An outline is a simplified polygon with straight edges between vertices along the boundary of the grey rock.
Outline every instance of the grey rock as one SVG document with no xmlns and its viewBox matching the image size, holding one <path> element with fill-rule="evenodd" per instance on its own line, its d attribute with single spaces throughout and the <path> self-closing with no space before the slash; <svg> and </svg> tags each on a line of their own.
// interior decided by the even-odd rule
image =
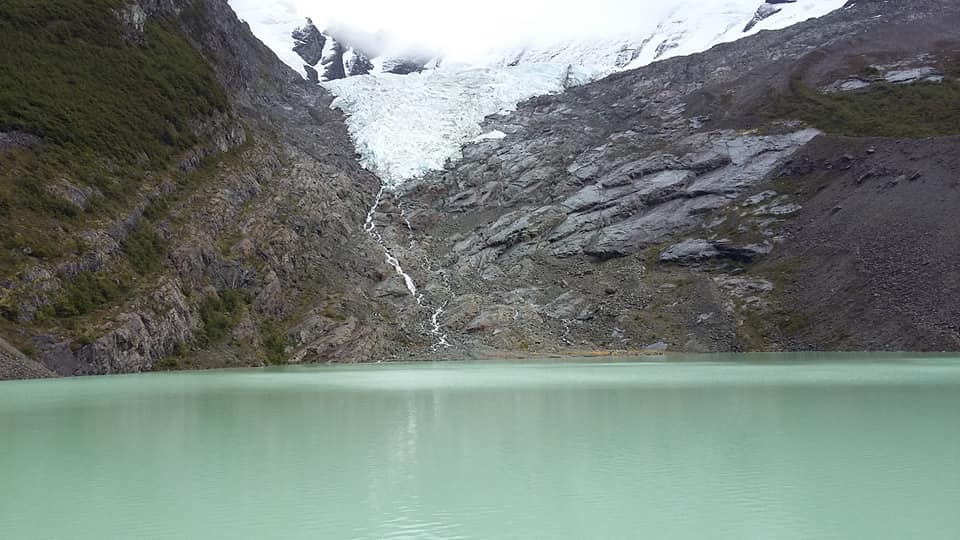
<svg viewBox="0 0 960 540">
<path fill-rule="evenodd" d="M 374 290 L 374 295 L 379 298 L 400 299 L 405 299 L 410 298 L 411 294 L 404 281 L 401 277 L 394 274 L 388 279 L 378 284 Z"/>
<path fill-rule="evenodd" d="M 713 241 L 702 239 L 689 239 L 672 246 L 665 250 L 659 257 L 660 262 L 669 263 L 688 263 L 701 261 L 719 257 L 721 253 L 717 248 Z"/>
<path fill-rule="evenodd" d="M 759 204 L 763 203 L 777 196 L 778 194 L 776 191 L 768 190 L 746 198 L 742 204 L 743 207 L 755 206 Z"/>
<path fill-rule="evenodd" d="M 130 3 L 122 8 L 114 10 L 114 14 L 120 21 L 124 28 L 127 39 L 139 43 L 145 42 L 144 35 L 144 31 L 147 18 L 147 14 L 141 5 L 137 3 Z"/>
<path fill-rule="evenodd" d="M 741 277 L 720 275 L 714 278 L 714 281 L 724 288 L 736 295 L 740 296 L 744 296 L 749 294 L 766 293 L 773 291 L 775 287 L 773 283 L 767 280 L 761 279 L 755 279 Z"/>
<path fill-rule="evenodd" d="M 761 215 L 782 216 L 795 213 L 801 210 L 803 208 L 799 204 L 793 203 L 788 203 L 784 204 L 780 204 L 761 207 L 753 211 L 754 215 Z"/>
<path fill-rule="evenodd" d="M 47 191 L 52 195 L 61 199 L 82 211 L 87 209 L 92 199 L 96 197 L 100 198 L 104 197 L 98 189 L 74 184 L 62 178 L 61 180 L 46 187 Z"/>
<path fill-rule="evenodd" d="M 316 66 L 322 58 L 324 47 L 326 43 L 326 38 L 314 24 L 310 18 L 307 18 L 304 26 L 296 29 L 292 33 L 292 37 L 294 41 L 293 50 L 302 58 L 306 65 L 312 68 Z"/>
<path fill-rule="evenodd" d="M 669 349 L 669 344 L 662 341 L 657 341 L 659 342 L 652 343 L 645 346 L 641 349 L 648 351 L 665 351 Z"/>
<path fill-rule="evenodd" d="M 672 246 L 665 250 L 659 257 L 660 263 L 691 264 L 713 259 L 729 259 L 741 261 L 751 261 L 760 256 L 769 254 L 772 250 L 772 244 L 759 244 L 737 245 L 725 240 L 688 239 Z"/>
<path fill-rule="evenodd" d="M 464 331 L 468 333 L 479 333 L 496 334 L 512 323 L 515 310 L 508 306 L 498 305 L 492 306 L 485 306 L 476 317 L 472 320 L 464 327 Z"/>
<path fill-rule="evenodd" d="M 942 74 L 938 73 L 934 67 L 920 67 L 916 68 L 890 71 L 884 74 L 884 79 L 888 82 L 896 84 L 906 84 L 923 80 L 931 80 L 935 79 L 938 82 L 942 81 Z"/>
<path fill-rule="evenodd" d="M 568 291 L 537 310 L 542 314 L 553 319 L 566 320 L 577 320 L 584 321 L 593 318 L 595 310 L 591 302 L 583 295 L 572 291 Z"/>
<path fill-rule="evenodd" d="M 254 299 L 253 303 L 253 307 L 256 312 L 274 318 L 281 318 L 284 314 L 286 310 L 287 300 L 284 295 L 283 284 L 279 277 L 274 271 L 270 271 L 264 278 L 264 283 L 261 289 Z"/>
<path fill-rule="evenodd" d="M 82 346 L 74 354 L 75 362 L 72 373 L 60 373 L 64 375 L 96 375 L 150 371 L 154 364 L 184 344 L 190 342 L 199 324 L 199 319 L 190 306 L 187 299 L 174 282 L 167 282 L 159 287 L 152 295 L 138 303 L 138 309 L 117 316 L 117 326 L 90 344 Z"/>
<path fill-rule="evenodd" d="M 384 61 L 383 70 L 386 73 L 404 75 L 422 72 L 425 68 L 430 59 L 428 58 L 413 59 L 409 58 L 389 58 Z"/>
<path fill-rule="evenodd" d="M 778 8 L 769 3 L 765 3 L 760 6 L 751 20 L 746 25 L 743 30 L 744 33 L 748 32 L 754 28 L 758 23 L 780 12 L 782 8 Z"/>
<path fill-rule="evenodd" d="M 41 145 L 42 141 L 39 137 L 25 133 L 16 131 L 4 132 L 0 131 L 0 152 L 13 149 L 31 149 Z"/>
<path fill-rule="evenodd" d="M 555 207 L 544 207 L 531 212 L 521 210 L 504 216 L 499 220 L 490 226 L 489 236 L 485 242 L 485 247 L 495 247 L 500 246 L 509 247 L 528 239 L 535 237 L 551 229 L 564 219 L 564 212 Z"/>
<path fill-rule="evenodd" d="M 608 259 L 630 255 L 662 241 L 671 236 L 691 230 L 702 223 L 702 215 L 705 211 L 726 206 L 730 201 L 722 197 L 712 196 L 705 196 L 689 199 L 676 199 L 653 207 L 637 216 L 603 228 L 592 236 L 584 245 L 583 252 L 588 255 L 600 259 Z"/>
</svg>

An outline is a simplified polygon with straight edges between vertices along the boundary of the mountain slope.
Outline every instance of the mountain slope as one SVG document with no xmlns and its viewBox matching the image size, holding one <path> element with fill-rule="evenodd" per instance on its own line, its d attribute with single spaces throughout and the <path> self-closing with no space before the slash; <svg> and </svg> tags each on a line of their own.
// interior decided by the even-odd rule
<svg viewBox="0 0 960 540">
<path fill-rule="evenodd" d="M 404 260 L 426 262 L 407 270 L 446 308 L 442 322 L 459 355 L 494 350 L 534 351 L 634 349 L 649 346 L 691 351 L 770 350 L 957 350 L 960 346 L 957 305 L 943 300 L 954 294 L 960 255 L 956 225 L 950 211 L 957 203 L 958 91 L 960 9 L 951 1 L 919 0 L 906 3 L 860 1 L 823 18 L 716 47 L 705 53 L 663 61 L 552 96 L 530 99 L 512 115 L 490 117 L 483 128 L 506 135 L 466 146 L 463 159 L 400 189 L 405 222 L 397 224 L 386 211 L 379 219 Z"/>
<path fill-rule="evenodd" d="M 334 105 L 343 110 L 365 165 L 391 185 L 442 167 L 447 159 L 457 159 L 461 145 L 484 133 L 479 126 L 485 115 L 510 111 L 516 103 L 537 95 L 556 93 L 615 72 L 644 65 L 657 60 L 702 51 L 716 44 L 739 39 L 768 28 L 777 28 L 839 8 L 843 0 L 803 0 L 792 3 L 762 4 L 760 11 L 756 0 L 691 1 L 674 0 L 662 8 L 649 7 L 650 18 L 632 21 L 628 31 L 596 38 L 592 32 L 556 41 L 543 38 L 520 47 L 504 44 L 493 46 L 488 53 L 457 62 L 456 57 L 406 56 L 407 60 L 395 60 L 386 55 L 391 45 L 349 29 L 340 30 L 354 39 L 353 44 L 325 33 L 311 23 L 293 33 L 298 44 L 294 46 L 310 71 L 312 80 L 321 80 L 338 98 Z M 753 22 L 758 10 L 766 16 Z M 273 46 L 289 47 L 288 41 Z M 394 76 L 412 73 L 408 78 Z"/>
<path fill-rule="evenodd" d="M 359 166 L 341 115 L 329 107 L 332 97 L 321 88 L 307 85 L 263 46 L 222 0 L 155 2 L 47 0 L 40 2 L 7 2 L 0 9 L 6 68 L 0 88 L 0 158 L 6 165 L 2 170 L 3 218 L 9 227 L 0 270 L 0 377 L 121 373 L 165 368 L 260 364 L 272 362 L 382 358 L 417 331 L 375 322 L 392 313 L 365 293 L 388 268 L 377 245 L 363 232 L 363 222 L 380 182 Z M 50 65 L 68 65 L 62 82 L 33 88 Z"/>
<path fill-rule="evenodd" d="M 960 349 L 956 296 L 960 255 L 956 218 L 960 99 L 960 7 L 946 0 L 858 1 L 819 20 L 717 46 L 704 53 L 666 60 L 522 103 L 515 112 L 487 117 L 479 138 L 443 169 L 385 191 L 381 179 L 362 167 L 344 119 L 326 88 L 306 82 L 260 43 L 222 0 L 116 1 L 43 0 L 0 5 L 3 48 L 15 52 L 0 84 L 0 216 L 8 230 L 0 261 L 0 378 L 121 373 L 165 369 L 317 362 L 545 354 L 649 348 L 691 351 Z M 44 68 L 71 60 L 79 62 L 47 88 L 35 85 Z M 124 116 L 144 114 L 140 124 Z"/>
<path fill-rule="evenodd" d="M 599 66 L 618 71 L 640 67 L 655 61 L 704 51 L 717 44 L 734 41 L 762 31 L 784 28 L 807 19 L 821 16 L 841 7 L 845 0 L 798 0 L 789 2 L 745 0 L 674 0 L 666 4 L 669 8 L 661 17 L 644 21 L 635 21 L 635 26 L 627 31 L 598 38 L 587 37 L 550 42 L 542 40 L 508 51 L 492 54 L 492 62 L 501 65 L 544 62 Z"/>
<path fill-rule="evenodd" d="M 550 13 L 541 16 L 542 36 L 518 38 L 500 42 L 479 31 L 479 23 L 458 19 L 440 19 L 434 24 L 450 24 L 462 30 L 461 40 L 483 41 L 486 45 L 467 47 L 471 52 L 438 49 L 438 44 L 429 45 L 430 36 L 416 35 L 416 30 L 393 28 L 391 33 L 381 32 L 373 34 L 341 24 L 331 29 L 317 28 L 308 17 L 305 26 L 299 10 L 278 11 L 282 7 L 240 0 L 233 0 L 239 14 L 250 22 L 255 33 L 294 69 L 311 78 L 311 71 L 319 71 L 320 80 L 334 80 L 346 76 L 344 53 L 363 58 L 371 68 L 356 70 L 354 74 L 381 73 L 405 74 L 446 64 L 488 67 L 536 63 L 571 64 L 608 72 L 639 67 L 653 61 L 703 51 L 716 44 L 735 40 L 761 31 L 782 28 L 809 18 L 821 16 L 842 6 L 844 0 L 674 0 L 627 13 L 585 11 L 583 18 L 586 22 L 578 28 L 556 32 L 549 26 L 555 22 Z M 324 49 L 321 41 L 339 43 L 339 51 L 331 51 L 321 70 L 319 54 L 310 51 Z M 331 14 L 318 10 L 305 16 L 321 20 Z M 320 47 L 303 47 L 304 38 Z M 598 23 L 600 27 L 590 28 L 589 23 Z"/>
</svg>

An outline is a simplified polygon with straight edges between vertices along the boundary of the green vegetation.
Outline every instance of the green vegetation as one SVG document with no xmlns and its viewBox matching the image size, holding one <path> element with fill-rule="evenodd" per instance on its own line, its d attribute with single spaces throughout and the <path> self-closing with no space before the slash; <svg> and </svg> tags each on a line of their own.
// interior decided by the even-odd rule
<svg viewBox="0 0 960 540">
<path fill-rule="evenodd" d="M 190 120 L 227 109 L 227 99 L 205 61 L 173 28 L 172 24 L 149 23 L 145 29 L 145 45 L 128 43 L 112 10 L 124 4 L 115 0 L 6 0 L 0 7 L 0 44 L 5 52 L 0 63 L 5 76 L 0 82 L 0 129 L 27 131 L 67 150 L 71 163 L 76 157 L 94 162 L 107 156 L 124 164 L 138 164 L 145 155 L 153 166 L 163 167 L 174 152 L 196 143 Z"/>
<path fill-rule="evenodd" d="M 60 317 L 71 317 L 87 314 L 105 305 L 120 299 L 130 291 L 130 284 L 122 277 L 114 276 L 104 273 L 82 272 L 70 280 L 65 282 L 65 290 L 61 299 L 54 306 L 54 314 Z"/>
<path fill-rule="evenodd" d="M 0 9 L 0 132 L 22 132 L 38 137 L 40 144 L 31 148 L 0 148 L 0 227 L 7 232 L 0 244 L 0 270 L 7 275 L 28 258 L 55 258 L 69 254 L 61 246 L 71 244 L 66 240 L 92 220 L 122 210 L 152 171 L 166 171 L 180 154 L 198 142 L 197 121 L 228 110 L 228 99 L 215 78 L 212 68 L 181 34 L 174 21 L 149 21 L 142 36 L 127 36 L 117 14 L 127 4 L 121 0 L 3 0 Z M 50 188 L 66 182 L 91 193 L 87 204 L 77 205 Z"/>
<path fill-rule="evenodd" d="M 147 275 L 157 270 L 167 253 L 168 247 L 167 242 L 160 238 L 148 223 L 144 222 L 133 231 L 129 235 L 124 243 L 124 251 L 130 264 L 139 275 Z"/>
<path fill-rule="evenodd" d="M 775 262 L 763 261 L 748 269 L 750 275 L 770 281 L 774 284 L 774 290 L 768 295 L 769 305 L 750 304 L 738 299 L 735 303 L 737 312 L 743 319 L 743 324 L 738 327 L 737 332 L 738 340 L 743 350 L 752 351 L 769 351 L 778 349 L 785 339 L 795 338 L 804 334 L 811 326 L 810 320 L 791 299 L 791 290 L 795 285 L 805 263 L 801 258 L 787 258 Z"/>
<path fill-rule="evenodd" d="M 286 359 L 285 348 L 287 344 L 286 336 L 284 334 L 282 325 L 276 321 L 270 320 L 262 322 L 260 326 L 261 342 L 266 355 L 267 363 L 274 365 L 281 365 L 286 363 Z"/>
<path fill-rule="evenodd" d="M 955 135 L 960 134 L 960 83 L 949 80 L 942 83 L 918 83 L 903 85 L 879 83 L 866 90 L 847 92 L 822 93 L 805 86 L 797 76 L 792 81 L 790 94 L 776 97 L 766 111 L 767 116 L 773 118 L 802 120 L 829 133 L 838 135 L 916 138 Z"/>
<path fill-rule="evenodd" d="M 236 290 L 222 291 L 219 296 L 208 297 L 201 302 L 199 310 L 202 322 L 202 328 L 197 337 L 198 343 L 202 346 L 213 344 L 226 338 L 238 323 L 250 301 L 246 291 Z"/>
</svg>

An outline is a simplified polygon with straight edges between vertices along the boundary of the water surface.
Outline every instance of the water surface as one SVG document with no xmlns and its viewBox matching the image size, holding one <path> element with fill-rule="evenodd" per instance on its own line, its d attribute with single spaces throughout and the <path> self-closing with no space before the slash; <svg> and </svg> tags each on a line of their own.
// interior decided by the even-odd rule
<svg viewBox="0 0 960 540">
<path fill-rule="evenodd" d="M 752 357 L 750 362 L 687 362 L 426 364 L 206 372 L 0 383 L 0 538 L 8 539 L 483 538 L 656 538 L 660 539 L 957 538 L 960 522 L 960 358 L 882 359 L 819 357 Z"/>
</svg>

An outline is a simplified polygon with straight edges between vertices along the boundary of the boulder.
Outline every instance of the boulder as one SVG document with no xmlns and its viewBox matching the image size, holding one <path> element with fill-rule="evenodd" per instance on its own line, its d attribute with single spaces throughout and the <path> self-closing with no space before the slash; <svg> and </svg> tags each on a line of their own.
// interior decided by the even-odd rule
<svg viewBox="0 0 960 540">
<path fill-rule="evenodd" d="M 772 246 L 766 243 L 758 244 L 737 245 L 726 240 L 687 239 L 670 247 L 661 253 L 659 258 L 660 262 L 678 264 L 693 264 L 712 259 L 729 259 L 747 262 L 751 261 L 760 256 L 768 254 L 772 251 Z"/>
</svg>

